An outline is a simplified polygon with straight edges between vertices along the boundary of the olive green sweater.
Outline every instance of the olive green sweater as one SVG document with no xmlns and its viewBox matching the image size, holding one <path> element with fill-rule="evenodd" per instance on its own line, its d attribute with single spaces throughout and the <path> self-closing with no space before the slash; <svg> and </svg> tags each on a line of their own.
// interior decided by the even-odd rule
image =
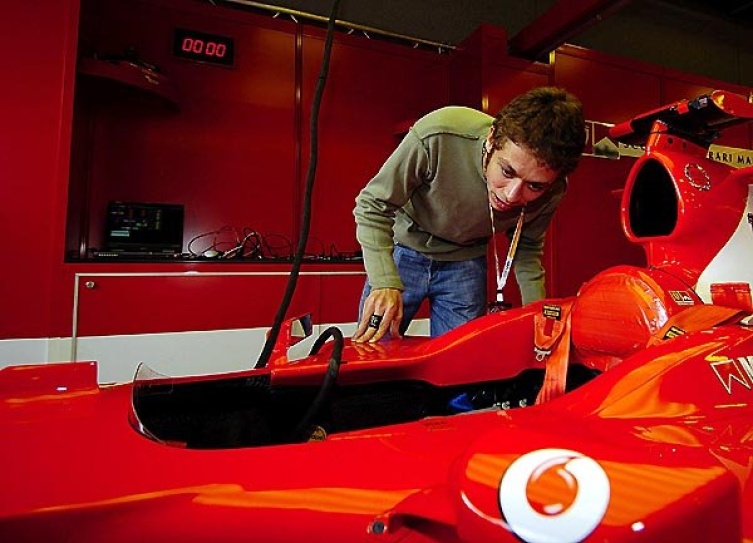
<svg viewBox="0 0 753 543">
<path fill-rule="evenodd" d="M 470 108 L 452 106 L 433 111 L 417 121 L 379 171 L 357 196 L 354 212 L 357 238 L 363 249 L 364 262 L 370 285 L 374 288 L 404 288 L 392 257 L 393 244 L 398 243 L 439 261 L 458 261 L 472 259 L 485 254 L 492 232 L 486 183 L 482 167 L 482 148 L 494 118 Z M 566 180 L 560 179 L 540 198 L 528 204 L 514 265 L 515 273 L 524 304 L 545 298 L 544 273 L 541 261 L 546 230 L 566 189 Z M 496 231 L 512 235 L 519 215 L 518 208 L 504 212 L 494 212 Z"/>
</svg>

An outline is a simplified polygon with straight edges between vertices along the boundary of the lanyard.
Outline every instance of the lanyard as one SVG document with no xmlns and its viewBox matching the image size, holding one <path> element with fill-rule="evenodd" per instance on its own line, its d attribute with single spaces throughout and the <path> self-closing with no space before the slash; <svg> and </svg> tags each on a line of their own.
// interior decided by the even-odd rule
<svg viewBox="0 0 753 543">
<path fill-rule="evenodd" d="M 494 216 L 493 209 L 490 201 L 489 208 L 492 232 L 492 241 L 497 281 L 496 302 L 504 302 L 503 290 L 507 282 L 517 248 L 522 229 L 525 212 L 525 207 L 522 208 L 517 221 L 515 229 L 502 270 L 500 270 L 500 263 L 496 243 L 496 231 L 494 223 Z"/>
</svg>

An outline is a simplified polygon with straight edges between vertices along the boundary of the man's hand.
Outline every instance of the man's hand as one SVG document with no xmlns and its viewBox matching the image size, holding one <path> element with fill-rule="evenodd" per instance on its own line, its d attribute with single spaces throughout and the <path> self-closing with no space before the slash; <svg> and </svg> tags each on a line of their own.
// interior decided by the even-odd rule
<svg viewBox="0 0 753 543">
<path fill-rule="evenodd" d="M 365 342 L 374 343 L 379 341 L 389 330 L 393 338 L 401 338 L 399 330 L 403 315 L 403 305 L 402 294 L 400 290 L 391 288 L 372 289 L 372 290 L 364 302 L 363 311 L 358 328 L 352 338 L 353 342 L 361 343 Z"/>
</svg>

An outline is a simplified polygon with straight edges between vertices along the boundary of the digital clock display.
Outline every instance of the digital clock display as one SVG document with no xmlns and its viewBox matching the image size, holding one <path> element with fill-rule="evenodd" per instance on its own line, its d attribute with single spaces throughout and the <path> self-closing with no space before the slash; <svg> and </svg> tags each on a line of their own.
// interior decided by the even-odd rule
<svg viewBox="0 0 753 543">
<path fill-rule="evenodd" d="M 234 38 L 184 29 L 176 28 L 174 33 L 173 48 L 173 54 L 177 57 L 189 60 L 229 67 L 235 66 L 235 45 Z"/>
</svg>

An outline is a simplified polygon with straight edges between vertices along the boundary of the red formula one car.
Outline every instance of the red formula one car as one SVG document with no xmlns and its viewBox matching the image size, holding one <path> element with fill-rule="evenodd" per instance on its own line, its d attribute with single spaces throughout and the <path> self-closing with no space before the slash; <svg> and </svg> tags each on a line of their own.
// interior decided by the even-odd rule
<svg viewBox="0 0 753 543">
<path fill-rule="evenodd" d="M 575 298 L 553 300 L 488 315 L 436 339 L 412 338 L 373 345 L 349 344 L 334 327 L 327 330 L 302 359 L 288 359 L 286 341 L 306 320 L 290 320 L 267 366 L 231 375 L 169 379 L 141 367 L 133 383 L 98 387 L 94 362 L 11 367 L 0 371 L 0 438 L 4 470 L 0 508 L 0 541 L 153 542 L 457 542 L 752 542 L 753 536 L 753 329 L 750 287 L 753 282 L 753 168 L 736 169 L 706 158 L 714 135 L 732 124 L 753 120 L 753 105 L 738 95 L 717 91 L 644 114 L 611 130 L 614 137 L 647 145 L 628 177 L 623 199 L 623 224 L 629 239 L 645 246 L 649 266 L 610 268 L 586 283 Z M 547 403 L 533 405 L 545 377 L 567 385 L 567 391 Z"/>
</svg>

